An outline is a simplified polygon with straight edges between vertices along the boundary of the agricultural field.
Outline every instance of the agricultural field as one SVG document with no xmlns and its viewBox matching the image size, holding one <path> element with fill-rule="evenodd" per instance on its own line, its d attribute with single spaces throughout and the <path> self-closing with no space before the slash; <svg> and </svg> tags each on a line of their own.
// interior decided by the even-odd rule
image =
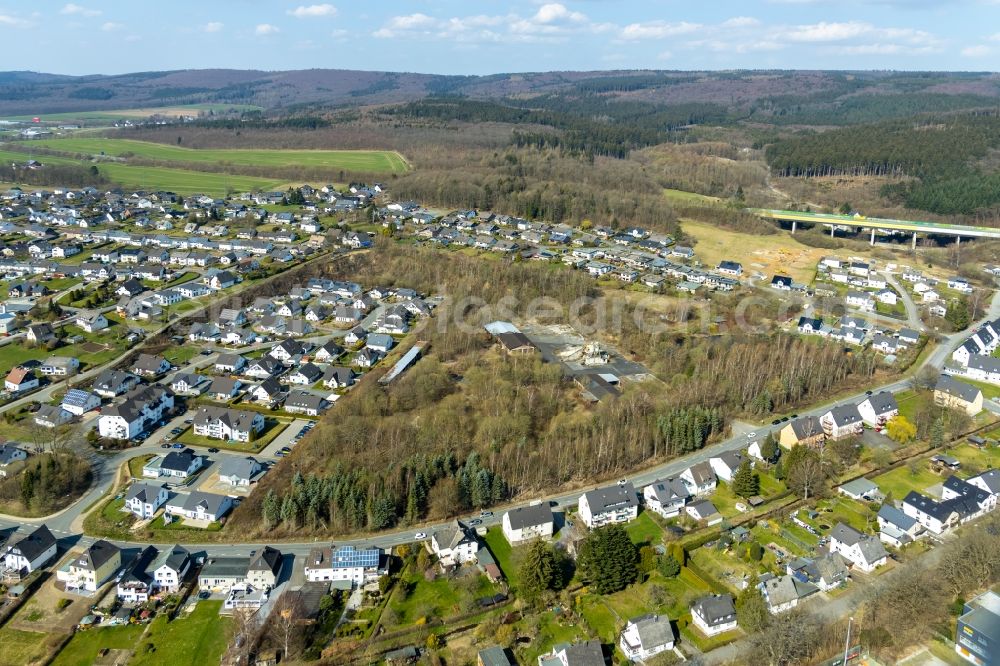
<svg viewBox="0 0 1000 666">
<path fill-rule="evenodd" d="M 261 110 L 258 106 L 242 104 L 205 103 L 201 104 L 179 105 L 161 107 L 151 107 L 115 110 L 65 112 L 36 116 L 45 122 L 74 121 L 87 122 L 114 122 L 119 120 L 142 119 L 154 116 L 195 116 L 201 113 L 225 113 Z M 30 122 L 35 116 L 27 115 L 1 117 L 0 120 Z"/>
<path fill-rule="evenodd" d="M 828 251 L 799 244 L 790 234 L 775 234 L 763 236 L 735 232 L 705 223 L 684 219 L 682 225 L 683 231 L 697 241 L 695 248 L 698 257 L 706 267 L 716 267 L 721 260 L 741 261 L 745 274 L 763 273 L 769 278 L 775 274 L 789 275 L 797 282 L 808 283 L 812 281 L 817 263 Z"/>
<path fill-rule="evenodd" d="M 130 155 L 144 159 L 185 163 L 228 164 L 239 166 L 268 167 L 313 167 L 388 174 L 406 172 L 407 163 L 400 154 L 394 151 L 352 150 L 320 150 L 208 149 L 198 150 L 163 144 L 122 139 L 88 138 L 68 138 L 36 141 L 37 144 L 51 149 L 73 153 L 92 154 L 103 154 L 122 157 Z"/>
<path fill-rule="evenodd" d="M 151 623 L 146 632 L 135 646 L 135 656 L 130 663 L 135 666 L 171 666 L 178 664 L 197 666 L 219 664 L 229 639 L 231 618 L 220 616 L 221 601 L 208 600 L 199 602 L 190 614 L 182 614 L 176 619 L 169 622 L 165 616 L 159 616 Z"/>
<path fill-rule="evenodd" d="M 127 187 L 134 187 L 142 189 L 166 189 L 180 194 L 193 193 L 201 193 L 211 196 L 222 196 L 234 191 L 245 191 L 275 189 L 284 181 L 251 176 L 203 172 L 162 167 L 137 166 L 114 163 L 101 163 L 98 168 L 111 179 Z M 50 159 L 47 155 L 42 159 Z"/>
</svg>

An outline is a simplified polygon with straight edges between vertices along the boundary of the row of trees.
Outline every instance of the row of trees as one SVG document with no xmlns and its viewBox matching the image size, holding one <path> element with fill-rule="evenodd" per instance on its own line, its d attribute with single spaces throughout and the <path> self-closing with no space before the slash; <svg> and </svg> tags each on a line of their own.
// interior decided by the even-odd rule
<svg viewBox="0 0 1000 666">
<path fill-rule="evenodd" d="M 92 481 L 92 470 L 88 461 L 74 454 L 66 452 L 39 454 L 25 461 L 23 471 L 19 474 L 12 474 L 0 479 L 0 502 L 10 502 L 18 504 L 23 511 L 41 513 L 64 506 L 87 489 Z"/>
</svg>

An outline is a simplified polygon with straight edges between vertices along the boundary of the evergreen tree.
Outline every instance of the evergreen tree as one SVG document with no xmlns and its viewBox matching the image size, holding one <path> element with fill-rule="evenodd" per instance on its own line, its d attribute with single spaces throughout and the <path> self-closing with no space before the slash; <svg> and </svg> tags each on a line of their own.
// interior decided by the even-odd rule
<svg viewBox="0 0 1000 666">
<path fill-rule="evenodd" d="M 735 494 L 744 498 L 748 498 L 758 494 L 760 489 L 760 482 L 759 475 L 753 472 L 748 460 L 744 460 L 739 467 L 733 477 L 732 484 L 732 489 Z"/>
<path fill-rule="evenodd" d="M 765 461 L 772 463 L 777 460 L 779 453 L 779 449 L 777 441 L 771 432 L 768 432 L 761 446 L 761 455 Z"/>
<path fill-rule="evenodd" d="M 661 574 L 667 578 L 672 578 L 678 576 L 681 570 L 681 566 L 673 555 L 669 554 L 661 558 L 659 568 Z"/>
<path fill-rule="evenodd" d="M 735 603 L 738 625 L 745 631 L 752 634 L 762 630 L 770 623 L 771 615 L 766 602 L 757 586 L 759 582 L 757 576 L 753 575 L 749 581 L 747 586 L 738 596 Z"/>
<path fill-rule="evenodd" d="M 945 429 L 943 416 L 940 416 L 934 420 L 931 426 L 929 436 L 931 446 L 936 448 L 944 445 L 945 441 Z"/>
<path fill-rule="evenodd" d="M 597 594 L 610 594 L 621 590 L 636 580 L 638 573 L 636 548 L 622 525 L 615 524 L 595 529 L 580 545 L 577 563 L 584 579 L 589 582 Z"/>
<path fill-rule="evenodd" d="M 556 591 L 562 586 L 562 575 L 557 557 L 553 547 L 545 541 L 537 540 L 530 544 L 520 565 L 519 570 L 520 583 L 519 590 L 526 600 L 533 601 L 546 591 Z"/>
</svg>

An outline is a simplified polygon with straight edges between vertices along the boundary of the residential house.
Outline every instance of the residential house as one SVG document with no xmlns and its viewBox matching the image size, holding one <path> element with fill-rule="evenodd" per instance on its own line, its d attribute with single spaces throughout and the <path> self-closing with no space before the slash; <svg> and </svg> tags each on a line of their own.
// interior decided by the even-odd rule
<svg viewBox="0 0 1000 666">
<path fill-rule="evenodd" d="M 57 554 L 57 541 L 47 526 L 41 525 L 22 537 L 14 540 L 4 549 L 3 563 L 6 574 L 22 577 L 43 567 Z"/>
<path fill-rule="evenodd" d="M 302 390 L 290 391 L 284 402 L 284 410 L 290 413 L 303 414 L 311 416 L 317 416 L 327 409 L 329 404 L 323 396 L 318 395 Z"/>
<path fill-rule="evenodd" d="M 195 520 L 210 523 L 217 522 L 227 514 L 234 506 L 233 499 L 229 496 L 200 491 L 192 491 L 188 493 L 180 493 L 169 499 L 165 506 L 165 515 L 172 516 L 178 516 L 191 520 Z"/>
<path fill-rule="evenodd" d="M 217 377 L 212 380 L 206 392 L 206 396 L 213 400 L 221 402 L 227 402 L 233 400 L 240 392 L 243 385 L 241 381 L 232 377 Z"/>
<path fill-rule="evenodd" d="M 914 541 L 922 535 L 925 531 L 923 527 L 916 519 L 893 505 L 887 503 L 882 505 L 877 515 L 878 522 L 880 530 L 879 537 L 883 542 L 898 548 Z"/>
<path fill-rule="evenodd" d="M 935 404 L 964 411 L 972 417 L 983 410 L 983 395 L 981 390 L 974 386 L 954 379 L 947 375 L 940 375 L 934 390 L 934 400 Z"/>
<path fill-rule="evenodd" d="M 746 458 L 740 452 L 734 451 L 726 451 L 710 458 L 709 463 L 718 478 L 731 482 L 734 475 Z"/>
<path fill-rule="evenodd" d="M 568 645 L 564 643 L 555 645 L 551 652 L 539 657 L 539 665 L 544 666 L 605 666 L 606 662 L 604 658 L 601 642 L 595 638 L 582 642 Z"/>
<path fill-rule="evenodd" d="M 643 495 L 646 507 L 665 518 L 677 517 L 691 497 L 691 493 L 686 484 L 679 478 L 670 478 L 656 481 L 644 488 Z"/>
<path fill-rule="evenodd" d="M 820 418 L 820 423 L 827 438 L 835 440 L 860 435 L 863 430 L 863 421 L 858 409 L 855 405 L 841 405 L 830 410 Z"/>
<path fill-rule="evenodd" d="M 25 334 L 26 339 L 31 343 L 37 345 L 43 345 L 58 338 L 50 323 L 40 323 L 27 326 Z"/>
<path fill-rule="evenodd" d="M 172 594 L 178 592 L 193 564 L 193 560 L 188 550 L 178 544 L 171 548 L 161 551 L 148 569 L 152 574 L 153 586 L 156 590 Z"/>
<path fill-rule="evenodd" d="M 322 378 L 323 372 L 319 367 L 311 363 L 303 363 L 294 371 L 288 374 L 285 379 L 289 383 L 307 386 L 317 383 Z"/>
<path fill-rule="evenodd" d="M 737 628 L 737 620 L 733 597 L 727 593 L 720 595 L 712 595 L 698 599 L 691 605 L 692 624 L 707 636 L 714 636 Z"/>
<path fill-rule="evenodd" d="M 285 393 L 285 388 L 273 377 L 268 377 L 249 390 L 248 395 L 256 402 L 266 405 L 272 405 L 277 404 Z"/>
<path fill-rule="evenodd" d="M 386 334 L 374 333 L 370 333 L 366 338 L 365 344 L 366 348 L 381 353 L 386 353 L 394 347 L 395 343 L 392 337 Z"/>
<path fill-rule="evenodd" d="M 177 395 L 194 396 L 200 395 L 208 386 L 209 382 L 207 377 L 193 373 L 178 373 L 173 379 L 170 385 L 171 390 Z"/>
<path fill-rule="evenodd" d="M 250 557 L 213 557 L 206 562 L 199 573 L 198 580 L 199 589 L 215 593 L 229 594 L 230 590 L 246 583 L 246 577 L 250 562 Z"/>
<path fill-rule="evenodd" d="M 858 410 L 864 423 L 872 427 L 880 427 L 885 425 L 888 421 L 899 413 L 898 405 L 893 394 L 886 391 L 882 391 L 868 397 L 858 405 Z"/>
<path fill-rule="evenodd" d="M 321 381 L 325 387 L 329 389 L 346 388 L 352 386 L 354 383 L 356 375 L 351 368 L 339 366 L 332 366 L 325 370 Z"/>
<path fill-rule="evenodd" d="M 235 457 L 229 456 L 223 460 L 218 471 L 220 483 L 236 487 L 248 487 L 260 478 L 265 468 L 261 463 L 251 456 L 241 457 Z"/>
<path fill-rule="evenodd" d="M 344 349 L 335 342 L 331 340 L 319 347 L 314 354 L 314 359 L 318 362 L 329 362 L 334 360 L 344 353 Z"/>
<path fill-rule="evenodd" d="M 476 554 L 480 547 L 478 540 L 474 532 L 457 520 L 433 532 L 430 541 L 431 551 L 437 556 L 442 567 L 451 567 L 476 562 Z"/>
<path fill-rule="evenodd" d="M 94 593 L 121 568 L 122 561 L 120 548 L 102 539 L 96 541 L 84 550 L 82 554 L 60 569 L 57 573 L 57 579 L 65 584 L 66 592 Z"/>
<path fill-rule="evenodd" d="M 599 488 L 585 493 L 578 499 L 578 510 L 580 518 L 589 529 L 612 523 L 628 522 L 636 518 L 638 514 L 638 500 L 636 491 L 630 481 L 623 484 Z"/>
<path fill-rule="evenodd" d="M 155 377 L 164 373 L 170 370 L 172 365 L 161 356 L 141 353 L 136 359 L 131 368 L 131 372 L 140 377 Z"/>
<path fill-rule="evenodd" d="M 673 627 L 669 618 L 655 614 L 650 614 L 630 619 L 620 634 L 618 645 L 625 657 L 632 662 L 642 662 L 662 652 L 673 649 L 675 637 Z"/>
<path fill-rule="evenodd" d="M 354 546 L 343 546 L 335 548 L 331 546 L 326 548 L 315 548 L 310 551 L 304 566 L 304 573 L 306 580 L 311 582 L 324 581 L 349 581 L 355 586 L 359 587 L 378 578 L 385 571 L 380 567 L 382 560 L 382 551 L 377 548 L 358 549 Z"/>
<path fill-rule="evenodd" d="M 846 583 L 849 579 L 850 575 L 843 558 L 838 553 L 828 553 L 815 559 L 801 558 L 793 560 L 786 565 L 786 573 L 796 577 L 799 581 L 812 583 L 822 591 L 827 592 Z"/>
<path fill-rule="evenodd" d="M 251 560 L 247 571 L 246 582 L 258 590 L 269 590 L 274 588 L 279 578 L 283 563 L 283 555 L 279 550 L 270 546 L 265 546 L 258 549 Z"/>
<path fill-rule="evenodd" d="M 152 546 L 147 546 L 127 564 L 117 583 L 116 594 L 118 600 L 124 604 L 137 605 L 146 603 L 155 591 L 154 582 L 149 568 L 157 555 L 156 549 Z"/>
<path fill-rule="evenodd" d="M 126 493 L 123 510 L 131 513 L 140 519 L 150 519 L 167 502 L 169 495 L 165 484 L 156 485 L 144 482 L 136 482 L 131 485 Z"/>
<path fill-rule="evenodd" d="M 976 666 L 989 666 L 1000 663 L 1000 595 L 990 589 L 977 597 L 965 603 L 956 624 L 955 643 L 955 652 L 965 660 Z"/>
<path fill-rule="evenodd" d="M 140 381 L 138 377 L 130 373 L 114 370 L 106 370 L 100 374 L 94 382 L 92 386 L 93 391 L 102 397 L 109 398 L 114 398 L 130 391 L 136 387 Z"/>
<path fill-rule="evenodd" d="M 109 326 L 109 322 L 101 312 L 95 313 L 82 313 L 77 316 L 74 323 L 83 330 L 88 333 L 94 333 L 105 329 Z"/>
<path fill-rule="evenodd" d="M 151 424 L 159 420 L 174 407 L 174 395 L 169 389 L 156 385 L 136 388 L 125 395 L 122 403 L 105 407 L 98 419 L 98 431 L 100 436 L 115 439 L 131 439 L 143 432 Z"/>
<path fill-rule="evenodd" d="M 246 366 L 247 360 L 242 356 L 238 354 L 228 353 L 223 353 L 218 356 L 215 365 L 215 370 L 220 373 L 237 374 Z"/>
<path fill-rule="evenodd" d="M 156 456 L 143 466 L 143 477 L 150 478 L 170 477 L 184 479 L 193 475 L 201 468 L 205 461 L 203 457 L 198 455 L 190 448 L 186 448 L 178 450 L 173 450 L 163 456 Z"/>
<path fill-rule="evenodd" d="M 768 578 L 759 584 L 761 591 L 770 612 L 775 615 L 795 608 L 800 600 L 819 592 L 819 587 L 807 581 L 802 581 L 791 575 L 780 576 Z"/>
<path fill-rule="evenodd" d="M 193 420 L 193 428 L 196 435 L 217 439 L 242 442 L 249 442 L 264 430 L 265 422 L 263 415 L 257 412 L 207 406 L 199 408 Z"/>
<path fill-rule="evenodd" d="M 870 572 L 886 563 L 888 555 L 881 541 L 877 538 L 860 532 L 852 527 L 839 521 L 830 532 L 830 552 L 835 552 L 841 555 L 856 568 L 865 572 Z"/>
<path fill-rule="evenodd" d="M 838 487 L 838 492 L 848 497 L 857 501 L 864 501 L 868 502 L 881 501 L 884 497 L 879 488 L 875 483 L 863 477 L 861 477 L 843 484 Z"/>
<path fill-rule="evenodd" d="M 856 290 L 848 290 L 845 297 L 845 301 L 848 306 L 872 313 L 875 309 L 875 300 L 870 293 Z"/>
<path fill-rule="evenodd" d="M 819 418 L 812 416 L 800 416 L 799 418 L 793 419 L 778 432 L 778 443 L 787 449 L 800 445 L 818 449 L 826 440 L 826 433 Z"/>
<path fill-rule="evenodd" d="M 79 360 L 75 357 L 61 356 L 50 356 L 40 365 L 39 370 L 43 375 L 57 377 L 64 377 L 72 375 L 78 371 L 80 364 Z"/>
<path fill-rule="evenodd" d="M 687 486 L 691 494 L 700 496 L 711 494 L 715 490 L 717 483 L 717 477 L 709 462 L 705 461 L 691 466 L 682 472 L 679 477 L 683 483 Z"/>
<path fill-rule="evenodd" d="M 508 542 L 513 546 L 538 538 L 550 538 L 554 531 L 554 517 L 550 506 L 546 501 L 524 507 L 518 507 L 503 514 L 502 521 L 502 531 Z"/>
<path fill-rule="evenodd" d="M 20 366 L 16 366 L 10 370 L 5 379 L 5 388 L 8 392 L 16 394 L 33 390 L 38 388 L 39 384 L 39 380 L 31 369 Z"/>
<path fill-rule="evenodd" d="M 0 444 L 0 477 L 7 477 L 7 468 L 13 464 L 27 459 L 28 455 L 26 451 L 10 443 Z"/>
<path fill-rule="evenodd" d="M 268 379 L 279 375 L 285 370 L 285 366 L 271 356 L 265 356 L 258 359 L 251 361 L 244 370 L 242 374 L 255 379 Z"/>
</svg>

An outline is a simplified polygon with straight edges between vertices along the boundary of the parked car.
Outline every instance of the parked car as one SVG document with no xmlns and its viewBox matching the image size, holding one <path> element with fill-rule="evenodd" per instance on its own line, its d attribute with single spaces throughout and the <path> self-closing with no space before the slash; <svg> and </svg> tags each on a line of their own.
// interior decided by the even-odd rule
<svg viewBox="0 0 1000 666">
<path fill-rule="evenodd" d="M 414 536 L 415 541 L 416 540 L 423 540 L 427 538 L 427 534 L 423 532 L 417 532 Z"/>
<path fill-rule="evenodd" d="M 179 442 L 174 442 L 172 446 L 172 448 L 177 449 L 183 449 L 185 445 Z"/>
<path fill-rule="evenodd" d="M 209 453 L 218 453 L 219 451 L 219 449 L 214 447 L 210 448 L 208 450 Z"/>
</svg>

